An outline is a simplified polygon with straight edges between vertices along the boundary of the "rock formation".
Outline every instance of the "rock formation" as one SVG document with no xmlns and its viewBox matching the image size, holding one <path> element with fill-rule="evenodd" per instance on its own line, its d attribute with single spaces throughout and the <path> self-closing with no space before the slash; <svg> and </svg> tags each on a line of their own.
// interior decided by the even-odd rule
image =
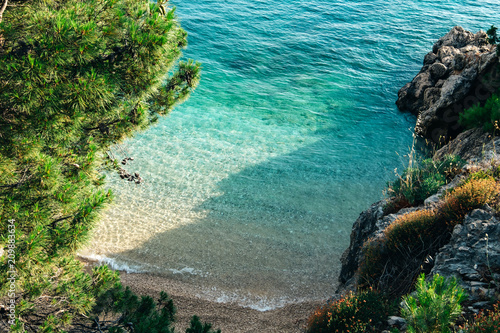
<svg viewBox="0 0 500 333">
<path fill-rule="evenodd" d="M 496 69 L 500 68 L 495 46 L 487 43 L 488 35 L 482 31 L 475 34 L 467 31 L 460 27 L 454 27 L 451 31 L 435 43 L 432 50 L 425 56 L 423 66 L 421 70 L 410 83 L 406 84 L 399 92 L 396 104 L 401 111 L 407 111 L 417 115 L 416 133 L 435 142 L 445 142 L 457 136 L 462 130 L 458 123 L 459 115 L 463 110 L 479 103 L 483 103 L 498 89 L 500 74 Z"/>
<path fill-rule="evenodd" d="M 435 43 L 432 51 L 425 56 L 423 68 L 417 76 L 400 90 L 397 105 L 401 110 L 412 112 L 418 116 L 416 133 L 439 143 L 443 138 L 451 140 L 434 154 L 434 159 L 441 159 L 448 154 L 456 155 L 467 161 L 464 171 L 471 168 L 483 169 L 500 164 L 500 137 L 494 137 L 480 129 L 463 131 L 458 124 L 458 114 L 474 104 L 483 102 L 500 86 L 499 63 L 495 48 L 487 43 L 487 35 L 483 32 L 472 34 L 459 27 L 455 27 L 446 35 Z M 425 270 L 432 275 L 438 273 L 445 276 L 455 275 L 470 295 L 470 309 L 476 310 L 484 306 L 484 301 L 498 296 L 493 293 L 500 288 L 500 218 L 496 212 L 487 205 L 469 213 L 462 224 L 456 226 L 448 244 L 441 248 Z M 411 211 L 426 209 L 439 205 L 443 193 L 461 182 L 464 176 L 459 175 L 453 181 L 425 200 L 424 204 L 417 207 L 406 208 L 392 214 L 386 211 L 388 201 L 384 200 L 374 204 L 360 216 L 353 226 L 349 247 L 341 258 L 342 266 L 339 278 L 340 285 L 338 291 L 342 292 L 356 289 L 357 270 L 362 259 L 362 248 L 366 241 L 380 237 L 385 229 L 400 216 Z"/>
<path fill-rule="evenodd" d="M 500 224 L 494 213 L 488 206 L 483 209 L 478 209 L 471 212 L 465 219 L 463 223 L 456 226 L 453 232 L 450 242 L 442 248 L 436 258 L 431 274 L 439 274 L 445 276 L 457 276 L 468 293 L 469 297 L 469 301 L 473 302 L 472 306 L 478 308 L 482 308 L 484 299 L 495 297 L 495 288 L 500 288 Z"/>
</svg>

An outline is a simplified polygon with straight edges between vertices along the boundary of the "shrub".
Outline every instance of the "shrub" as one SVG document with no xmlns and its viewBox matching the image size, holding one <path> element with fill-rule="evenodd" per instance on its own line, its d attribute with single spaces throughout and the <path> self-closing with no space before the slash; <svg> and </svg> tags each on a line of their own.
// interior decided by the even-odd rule
<svg viewBox="0 0 500 333">
<path fill-rule="evenodd" d="M 383 294 L 373 290 L 365 290 L 356 294 L 350 293 L 345 296 L 341 299 L 327 304 L 315 311 L 308 321 L 307 333 L 342 332 L 373 332 L 377 331 L 384 325 L 387 318 L 396 308 L 394 303 L 390 302 Z"/>
<path fill-rule="evenodd" d="M 359 277 L 358 280 L 358 287 L 361 288 L 371 287 L 378 288 L 380 285 L 380 280 L 388 263 L 391 261 L 389 251 L 387 251 L 386 242 L 386 238 L 378 238 L 376 239 L 369 239 L 364 245 L 362 249 L 362 260 L 361 260 L 358 272 Z"/>
<path fill-rule="evenodd" d="M 397 218 L 384 232 L 381 237 L 370 240 L 365 244 L 362 250 L 363 256 L 358 273 L 358 286 L 362 288 L 371 287 L 383 289 L 396 296 L 408 293 L 421 270 L 422 271 L 427 258 L 433 257 L 440 247 L 448 242 L 455 225 L 462 222 L 467 213 L 482 206 L 487 203 L 492 203 L 497 196 L 500 188 L 493 177 L 477 173 L 471 175 L 466 182 L 445 195 L 443 202 L 437 210 L 421 210 L 408 213 Z"/>
<path fill-rule="evenodd" d="M 445 244 L 449 237 L 445 226 L 437 221 L 436 211 L 432 210 L 421 210 L 408 213 L 399 217 L 384 231 L 382 238 L 368 243 L 363 250 L 363 261 L 360 267 L 360 275 L 359 286 L 363 288 L 369 286 L 390 290 L 392 294 L 400 295 L 408 292 L 420 271 L 423 263 L 428 256 L 433 256 L 440 247 Z"/>
<path fill-rule="evenodd" d="M 484 205 L 492 202 L 498 195 L 499 189 L 500 189 L 494 178 L 490 177 L 485 178 L 473 177 L 468 179 L 465 183 L 445 195 L 444 202 L 440 209 L 440 216 L 447 224 L 451 229 L 457 224 L 461 223 L 467 213 Z"/>
<path fill-rule="evenodd" d="M 387 240 L 386 245 L 391 251 L 404 250 L 402 249 L 408 250 L 413 253 L 418 249 L 427 248 L 433 241 L 436 237 L 437 230 L 435 230 L 436 220 L 436 214 L 434 210 L 418 210 L 401 216 L 393 222 L 390 226 L 385 229 L 384 234 Z"/>
<path fill-rule="evenodd" d="M 487 32 L 489 39 L 488 37 L 488 42 L 491 44 L 498 44 L 496 43 L 500 42 L 500 38 L 497 35 L 497 31 L 498 29 L 493 24 Z"/>
<path fill-rule="evenodd" d="M 500 303 L 494 304 L 493 311 L 484 311 L 477 315 L 474 319 L 473 323 L 466 325 L 465 332 L 474 333 L 496 333 L 500 332 Z"/>
<path fill-rule="evenodd" d="M 172 301 L 165 292 L 161 292 L 160 297 L 156 302 L 151 296 L 141 296 L 140 298 L 136 295 L 126 286 L 125 290 L 119 282 L 112 288 L 108 290 L 97 299 L 96 304 L 91 314 L 94 323 L 99 324 L 100 331 L 121 332 L 132 331 L 138 333 L 174 333 L 174 329 L 171 326 L 174 321 L 174 317 L 176 310 Z M 90 327 L 81 324 L 80 326 L 90 331 Z"/>
<path fill-rule="evenodd" d="M 221 330 L 214 331 L 211 324 L 206 322 L 202 324 L 199 317 L 195 315 L 196 316 L 193 316 L 190 323 L 190 327 L 186 329 L 186 333 L 221 333 Z"/>
<path fill-rule="evenodd" d="M 459 157 L 448 155 L 441 161 L 435 161 L 432 159 L 426 159 L 420 162 L 420 166 L 407 168 L 403 174 L 395 181 L 389 184 L 389 192 L 393 197 L 399 201 L 405 201 L 411 206 L 421 204 L 428 197 L 434 194 L 444 185 L 451 181 L 455 175 L 459 172 L 464 163 Z"/>
<path fill-rule="evenodd" d="M 416 287 L 416 297 L 410 296 L 403 297 L 403 305 L 401 311 L 401 315 L 407 320 L 409 333 L 424 333 L 439 332 L 443 333 L 450 332 L 450 327 L 461 314 L 461 307 L 460 303 L 466 299 L 466 295 L 463 289 L 459 286 L 455 277 L 447 279 L 437 274 L 433 278 L 429 283 L 425 281 L 425 276 L 423 273 L 418 279 Z"/>
<path fill-rule="evenodd" d="M 495 123 L 500 120 L 500 95 L 494 93 L 486 102 L 484 106 L 478 104 L 468 109 L 464 110 L 464 112 L 460 114 L 459 123 L 462 126 L 468 129 L 472 128 L 481 127 L 486 131 L 491 132 L 495 131 Z"/>
</svg>

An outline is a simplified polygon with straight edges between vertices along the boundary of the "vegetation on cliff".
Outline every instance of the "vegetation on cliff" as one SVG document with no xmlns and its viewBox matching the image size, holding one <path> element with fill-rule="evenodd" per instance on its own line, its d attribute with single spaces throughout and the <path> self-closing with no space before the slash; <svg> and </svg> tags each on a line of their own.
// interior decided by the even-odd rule
<svg viewBox="0 0 500 333">
<path fill-rule="evenodd" d="M 500 129 L 499 127 L 500 115 L 500 91 L 491 96 L 483 105 L 479 103 L 465 110 L 459 116 L 459 121 L 460 125 L 468 129 L 472 128 L 481 127 L 486 131 L 493 132 Z M 497 27 L 493 26 L 487 31 L 488 37 L 488 41 L 490 44 L 497 45 L 497 56 L 500 56 L 500 49 L 498 46 L 500 39 L 497 34 Z"/>
<path fill-rule="evenodd" d="M 381 299 L 403 300 L 401 309 L 392 311 L 392 315 L 405 317 L 406 323 L 391 319 L 384 328 L 393 332 L 451 332 L 460 329 L 464 332 L 498 332 L 500 313 L 498 303 L 491 307 L 498 299 L 500 288 L 497 279 L 500 267 L 490 265 L 488 254 L 488 234 L 484 237 L 485 230 L 496 230 L 499 207 L 500 175 L 498 156 L 493 138 L 493 155 L 483 151 L 484 155 L 494 157 L 481 163 L 472 162 L 469 155 L 466 162 L 455 156 L 441 154 L 417 163 L 410 161 L 410 167 L 394 181 L 389 184 L 390 198 L 384 203 L 375 204 L 360 216 L 353 231 L 349 252 L 344 253 L 343 263 L 349 266 L 341 282 L 351 283 L 352 271 L 358 267 L 356 284 L 347 284 L 344 288 L 353 288 L 357 292 L 349 294 L 349 304 L 358 304 L 366 291 L 382 293 Z M 465 68 L 460 66 L 461 52 L 469 49 L 460 43 L 468 41 L 472 49 L 484 46 L 484 57 L 492 66 L 482 68 L 491 89 L 490 94 L 498 89 L 497 58 L 490 44 L 498 44 L 497 30 L 493 25 L 490 30 L 473 35 L 457 27 L 435 44 L 432 52 L 427 55 L 419 78 L 439 57 L 450 50 L 456 50 L 451 73 L 458 74 Z M 450 261 L 449 267 L 440 263 L 439 269 L 463 269 L 464 266 L 453 265 L 460 257 L 454 257 L 453 251 L 463 237 L 469 237 L 470 228 L 480 229 L 472 236 L 474 244 L 486 241 L 474 258 L 483 258 L 486 250 L 486 265 L 482 268 L 474 266 L 469 275 L 478 275 L 478 279 L 467 277 L 471 286 L 485 285 L 478 303 L 477 294 L 464 315 L 462 306 L 467 294 L 455 278 L 445 278 L 436 273 L 436 256 L 446 247 L 447 251 L 441 261 Z M 309 320 L 308 332 L 345 332 L 370 331 L 370 318 L 378 318 L 384 306 L 370 308 L 371 313 L 362 320 L 346 311 L 343 298 L 318 309 Z M 460 114 L 460 125 L 466 128 L 482 128 L 496 135 L 500 122 L 499 94 L 493 94 L 490 98 Z M 415 97 L 419 80 L 415 80 L 400 91 L 399 106 L 408 107 L 421 115 L 431 109 L 435 111 L 435 100 L 425 103 Z M 451 105 L 467 95 L 467 91 L 462 91 L 457 99 L 450 98 L 448 104 L 443 102 L 439 105 Z M 471 309 L 479 306 L 488 308 L 477 315 L 472 315 Z M 430 135 L 435 132 L 420 130 L 420 134 Z M 456 242 L 450 250 L 447 245 L 452 239 Z M 426 282 L 424 274 L 434 274 Z M 462 250 L 472 252 L 472 248 L 464 246 Z M 449 48 L 441 50 L 444 44 Z"/>
<path fill-rule="evenodd" d="M 151 2 L 146 0 L 3 0 L 0 29 L 0 247 L 6 250 L 0 261 L 0 280 L 9 282 L 0 284 L 0 299 L 3 304 L 2 321 L 12 324 L 13 331 L 59 331 L 73 323 L 89 329 L 104 331 L 141 331 L 139 322 L 158 326 L 158 332 L 169 332 L 172 313 L 171 303 L 154 304 L 149 298 L 139 300 L 128 291 L 122 291 L 116 274 L 105 268 L 96 268 L 91 274 L 83 273 L 81 264 L 74 257 L 74 252 L 86 240 L 102 209 L 110 201 L 112 194 L 101 189 L 104 179 L 101 172 L 106 168 L 118 168 L 118 163 L 106 154 L 110 146 L 155 122 L 161 116 L 166 114 L 177 104 L 185 100 L 198 83 L 201 65 L 192 61 L 178 62 L 182 48 L 186 46 L 186 33 L 177 22 L 174 9 L 166 7 L 166 1 Z M 108 310 L 114 311 L 113 324 L 100 325 L 100 314 Z M 143 332 L 155 332 L 142 327 Z"/>
</svg>

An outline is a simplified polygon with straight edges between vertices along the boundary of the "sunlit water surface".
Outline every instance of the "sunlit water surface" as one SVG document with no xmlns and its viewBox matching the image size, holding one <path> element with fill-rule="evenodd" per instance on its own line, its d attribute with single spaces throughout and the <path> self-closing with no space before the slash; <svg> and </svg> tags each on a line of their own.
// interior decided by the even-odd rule
<svg viewBox="0 0 500 333">
<path fill-rule="evenodd" d="M 352 224 L 362 211 L 381 198 L 385 183 L 394 177 L 394 168 L 401 168 L 412 141 L 413 116 L 399 112 L 394 105 L 398 90 L 418 72 L 424 55 L 430 50 L 433 42 L 457 24 L 475 32 L 498 22 L 498 3 L 494 1 L 421 1 L 372 0 L 362 1 L 206 0 L 194 1 L 172 0 L 182 24 L 189 34 L 189 45 L 183 54 L 204 64 L 201 84 L 191 98 L 152 128 L 115 149 L 116 156 L 134 156 L 134 161 L 127 166 L 128 171 L 137 172 L 147 181 L 141 186 L 125 182 L 115 174 L 108 175 L 108 185 L 117 197 L 104 215 L 89 246 L 81 255 L 100 259 L 122 269 L 157 273 L 192 284 L 201 297 L 219 301 L 232 301 L 264 311 L 295 301 L 328 298 L 335 290 L 340 264 L 339 259 L 348 244 Z"/>
</svg>

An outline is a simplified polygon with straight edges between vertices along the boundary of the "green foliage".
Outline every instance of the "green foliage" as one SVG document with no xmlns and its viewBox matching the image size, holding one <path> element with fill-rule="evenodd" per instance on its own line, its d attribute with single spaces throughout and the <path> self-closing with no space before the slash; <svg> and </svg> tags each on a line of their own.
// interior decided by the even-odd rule
<svg viewBox="0 0 500 333">
<path fill-rule="evenodd" d="M 215 331 L 211 329 L 212 325 L 208 323 L 204 323 L 202 324 L 199 317 L 195 316 L 193 316 L 190 323 L 190 327 L 186 329 L 186 333 L 219 333 L 222 331 L 220 330 Z"/>
<path fill-rule="evenodd" d="M 497 32 L 498 29 L 493 24 L 487 32 L 488 36 L 488 41 L 490 44 L 497 45 L 497 56 L 500 56 L 500 47 L 499 49 L 498 44 L 500 41 L 500 37 L 498 37 Z"/>
<path fill-rule="evenodd" d="M 451 181 L 465 163 L 459 157 L 448 155 L 441 161 L 437 161 L 430 159 L 423 160 L 420 164 L 415 167 L 407 168 L 401 176 L 395 181 L 389 184 L 389 192 L 394 199 L 407 202 L 411 206 L 421 204 L 428 197 L 436 193 L 439 188 Z"/>
<path fill-rule="evenodd" d="M 499 41 L 500 43 L 500 39 L 497 35 L 497 31 L 498 29 L 493 24 L 488 31 L 487 29 L 488 38 L 488 43 L 496 45 Z"/>
<path fill-rule="evenodd" d="M 498 122 L 500 119 L 500 94 L 493 94 L 486 102 L 484 106 L 478 104 L 468 109 L 464 110 L 464 112 L 460 114 L 459 123 L 462 126 L 468 129 L 472 128 L 481 127 L 486 131 L 490 132 L 494 132 L 494 130 L 498 129 Z"/>
<path fill-rule="evenodd" d="M 478 315 L 476 315 L 472 323 L 467 325 L 466 326 L 464 332 L 475 333 L 496 333 L 500 332 L 500 303 L 494 304 L 493 311 L 483 311 Z"/>
<path fill-rule="evenodd" d="M 388 317 L 396 308 L 395 303 L 390 301 L 382 294 L 376 291 L 370 290 L 365 290 L 356 294 L 350 293 L 346 295 L 338 301 L 331 302 L 316 310 L 311 316 L 308 321 L 307 333 L 313 333 L 340 332 L 378 332 L 384 324 Z"/>
<path fill-rule="evenodd" d="M 100 293 L 117 282 L 114 275 L 102 269 L 91 276 L 82 272 L 82 265 L 73 258 L 74 253 L 86 240 L 101 211 L 112 198 L 112 194 L 102 190 L 104 179 L 100 172 L 107 164 L 106 153 L 110 146 L 148 126 L 188 97 L 199 81 L 200 65 L 193 61 L 177 62 L 186 43 L 186 33 L 177 22 L 174 9 L 165 7 L 165 0 L 157 3 L 146 0 L 18 0 L 4 12 L 0 28 L 0 158 L 0 248 L 7 244 L 9 220 L 15 220 L 15 267 L 17 271 L 16 315 L 24 329 L 48 331 L 56 331 L 70 324 L 73 318 L 90 313 Z M 0 281 L 6 281 L 9 268 L 7 256 L 0 257 Z M 0 301 L 6 300 L 7 284 L 1 284 Z"/>
<path fill-rule="evenodd" d="M 113 288 L 109 289 L 98 298 L 95 306 L 91 314 L 94 322 L 99 326 L 101 331 L 108 331 L 111 333 L 132 332 L 143 333 L 173 333 L 174 329 L 170 326 L 174 322 L 175 308 L 172 301 L 166 293 L 162 292 L 158 301 L 155 302 L 150 296 L 143 296 L 140 298 L 133 293 L 128 287 L 124 289 L 120 284 L 116 284 Z"/>
<path fill-rule="evenodd" d="M 425 276 L 423 273 L 418 279 L 416 286 L 416 296 L 407 296 L 403 297 L 403 305 L 401 311 L 401 315 L 407 320 L 409 333 L 432 333 L 437 332 L 446 333 L 451 332 L 450 327 L 461 314 L 461 303 L 466 299 L 466 295 L 463 289 L 459 286 L 455 277 L 447 279 L 439 275 L 435 275 L 430 283 L 425 281 Z"/>
</svg>

